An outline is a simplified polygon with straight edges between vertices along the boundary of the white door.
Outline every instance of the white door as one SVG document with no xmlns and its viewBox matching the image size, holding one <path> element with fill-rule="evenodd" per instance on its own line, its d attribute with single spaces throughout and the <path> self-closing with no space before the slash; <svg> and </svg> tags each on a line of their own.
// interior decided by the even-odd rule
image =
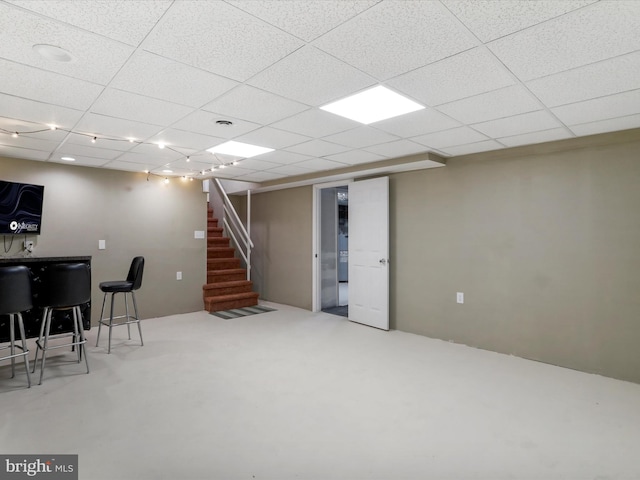
<svg viewBox="0 0 640 480">
<path fill-rule="evenodd" d="M 353 182 L 349 187 L 349 320 L 389 331 L 389 240 L 388 176 L 369 180 Z"/>
</svg>

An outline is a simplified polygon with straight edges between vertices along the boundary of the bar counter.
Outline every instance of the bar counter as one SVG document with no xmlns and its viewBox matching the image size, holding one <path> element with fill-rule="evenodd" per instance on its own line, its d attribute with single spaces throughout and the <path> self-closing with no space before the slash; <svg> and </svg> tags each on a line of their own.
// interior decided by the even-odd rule
<svg viewBox="0 0 640 480">
<path fill-rule="evenodd" d="M 0 267 L 6 266 L 23 265 L 29 267 L 32 283 L 32 295 L 35 301 L 39 296 L 41 285 L 41 275 L 51 264 L 66 263 L 86 263 L 91 270 L 91 256 L 59 256 L 55 257 L 8 257 L 0 258 Z M 22 313 L 26 337 L 31 338 L 38 336 L 42 319 L 42 309 L 34 306 L 31 310 Z M 51 327 L 51 335 L 72 331 L 71 309 L 67 311 L 54 311 Z M 0 315 L 0 342 L 9 342 L 9 315 Z M 85 331 L 90 328 L 91 318 L 91 303 L 88 302 L 81 307 Z"/>
</svg>

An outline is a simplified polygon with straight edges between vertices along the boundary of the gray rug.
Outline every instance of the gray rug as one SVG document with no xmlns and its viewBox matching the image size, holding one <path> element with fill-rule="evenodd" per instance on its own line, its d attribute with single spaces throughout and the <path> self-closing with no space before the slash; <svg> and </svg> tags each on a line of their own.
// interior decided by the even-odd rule
<svg viewBox="0 0 640 480">
<path fill-rule="evenodd" d="M 224 319 L 230 319 L 243 317 L 267 312 L 273 311 L 277 310 L 275 309 L 259 305 L 256 306 L 246 307 L 223 311 L 210 312 L 210 314 Z"/>
</svg>

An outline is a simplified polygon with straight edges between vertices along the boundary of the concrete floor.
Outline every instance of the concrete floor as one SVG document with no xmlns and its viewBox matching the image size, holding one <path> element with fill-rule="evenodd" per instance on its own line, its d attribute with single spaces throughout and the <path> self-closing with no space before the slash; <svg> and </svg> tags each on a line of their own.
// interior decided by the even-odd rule
<svg viewBox="0 0 640 480">
<path fill-rule="evenodd" d="M 279 311 L 226 321 L 203 312 L 144 320 L 145 347 L 126 339 L 126 328 L 115 329 L 112 355 L 106 355 L 106 342 L 95 348 L 96 327 L 89 332 L 91 374 L 85 374 L 83 364 L 61 362 L 74 356 L 64 352 L 48 365 L 43 385 L 25 389 L 24 369 L 11 381 L 6 363 L 0 368 L 0 453 L 79 454 L 79 479 L 279 479 L 546 479 L 640 479 L 640 385 L 600 377 L 396 331 L 386 332 L 359 325 L 340 317 L 267 303 Z"/>
</svg>

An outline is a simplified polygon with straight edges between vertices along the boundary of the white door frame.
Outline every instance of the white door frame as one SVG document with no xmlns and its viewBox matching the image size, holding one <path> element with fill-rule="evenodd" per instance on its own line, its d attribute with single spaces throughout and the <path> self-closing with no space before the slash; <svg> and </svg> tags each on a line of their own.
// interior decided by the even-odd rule
<svg viewBox="0 0 640 480">
<path fill-rule="evenodd" d="M 317 184 L 313 184 L 312 217 L 312 307 L 312 311 L 316 312 L 320 311 L 321 299 L 321 275 L 319 251 L 320 245 L 320 235 L 321 231 L 320 224 L 320 190 L 327 188 L 331 188 L 343 186 L 347 186 L 354 181 L 352 179 Z"/>
</svg>

